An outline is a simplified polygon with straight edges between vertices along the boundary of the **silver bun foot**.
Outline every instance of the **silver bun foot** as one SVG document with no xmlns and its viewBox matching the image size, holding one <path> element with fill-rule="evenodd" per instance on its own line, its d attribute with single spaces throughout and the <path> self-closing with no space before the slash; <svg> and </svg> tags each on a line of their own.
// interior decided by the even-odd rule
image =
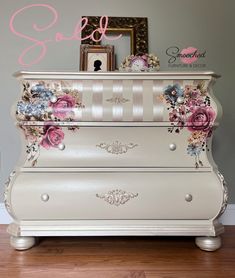
<svg viewBox="0 0 235 278">
<path fill-rule="evenodd" d="M 25 250 L 29 249 L 35 245 L 36 241 L 35 237 L 25 236 L 18 236 L 20 237 L 11 236 L 10 238 L 10 242 L 11 246 L 17 250 Z"/>
<path fill-rule="evenodd" d="M 196 237 L 195 242 L 198 247 L 202 250 L 207 251 L 214 251 L 220 248 L 221 246 L 221 237 L 219 236 L 215 237 Z"/>
</svg>

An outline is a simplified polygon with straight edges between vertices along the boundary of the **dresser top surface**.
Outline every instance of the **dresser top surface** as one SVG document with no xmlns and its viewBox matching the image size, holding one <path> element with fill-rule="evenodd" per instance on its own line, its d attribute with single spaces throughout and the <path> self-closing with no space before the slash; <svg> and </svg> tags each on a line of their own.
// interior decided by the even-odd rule
<svg viewBox="0 0 235 278">
<path fill-rule="evenodd" d="M 109 72 L 53 72 L 47 71 L 43 72 L 43 71 L 39 72 L 25 71 L 17 71 L 13 76 L 17 78 L 24 79 L 121 79 L 179 79 L 204 79 L 219 78 L 220 76 L 211 71 L 195 72 L 197 71 L 172 72 L 168 71 L 156 72 L 121 72 L 117 71 Z"/>
</svg>

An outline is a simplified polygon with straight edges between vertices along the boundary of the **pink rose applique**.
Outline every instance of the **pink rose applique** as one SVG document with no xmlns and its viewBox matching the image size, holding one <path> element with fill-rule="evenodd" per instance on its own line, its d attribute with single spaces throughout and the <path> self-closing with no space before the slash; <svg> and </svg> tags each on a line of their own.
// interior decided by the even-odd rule
<svg viewBox="0 0 235 278">
<path fill-rule="evenodd" d="M 64 138 L 64 134 L 61 128 L 54 126 L 49 126 L 45 127 L 46 130 L 42 140 L 40 144 L 45 148 L 48 149 L 52 147 L 58 147 L 59 144 L 62 143 L 62 142 Z"/>
<path fill-rule="evenodd" d="M 75 106 L 75 102 L 76 104 L 74 97 L 73 97 L 69 95 L 64 95 L 58 97 L 56 102 L 54 103 L 50 102 L 50 105 L 48 106 L 52 107 L 54 116 L 58 118 L 63 120 L 64 119 L 71 113 L 73 107 L 74 108 Z"/>
<path fill-rule="evenodd" d="M 188 129 L 193 132 L 199 130 L 206 132 L 208 132 L 212 126 L 215 119 L 215 113 L 212 107 L 196 107 L 193 112 L 192 114 L 187 120 Z"/>
</svg>

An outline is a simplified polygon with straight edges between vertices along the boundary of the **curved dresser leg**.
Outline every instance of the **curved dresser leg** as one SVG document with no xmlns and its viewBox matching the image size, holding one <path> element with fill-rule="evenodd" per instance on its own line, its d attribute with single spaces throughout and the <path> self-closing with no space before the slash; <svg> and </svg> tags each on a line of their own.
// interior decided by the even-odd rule
<svg viewBox="0 0 235 278">
<path fill-rule="evenodd" d="M 14 237 L 16 236 L 11 236 L 10 238 L 10 242 L 11 246 L 17 250 L 25 250 L 29 249 L 35 245 L 36 241 L 35 237 L 27 236 L 22 236 Z"/>
<path fill-rule="evenodd" d="M 195 242 L 198 247 L 202 250 L 207 251 L 214 251 L 220 248 L 221 246 L 221 237 L 219 236 L 215 236 L 217 237 L 196 237 Z"/>
</svg>

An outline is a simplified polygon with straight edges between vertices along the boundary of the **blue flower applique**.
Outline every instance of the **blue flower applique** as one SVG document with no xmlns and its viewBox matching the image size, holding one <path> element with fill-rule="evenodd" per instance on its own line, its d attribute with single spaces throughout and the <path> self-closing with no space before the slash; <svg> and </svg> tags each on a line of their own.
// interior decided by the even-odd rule
<svg viewBox="0 0 235 278">
<path fill-rule="evenodd" d="M 42 115 L 45 114 L 47 107 L 48 107 L 46 103 L 40 103 L 42 102 L 34 103 L 25 103 L 21 101 L 17 103 L 17 110 L 18 114 L 21 114 L 29 116 L 37 116 L 37 117 Z"/>
<path fill-rule="evenodd" d="M 173 103 L 175 103 L 176 102 L 178 97 L 182 97 L 183 95 L 183 90 L 181 88 L 179 84 L 175 84 L 173 85 L 169 85 L 165 88 L 164 92 L 166 99 Z"/>
<path fill-rule="evenodd" d="M 50 100 L 53 95 L 53 92 L 50 90 L 46 88 L 45 87 L 43 84 L 38 84 L 34 85 L 31 89 L 32 98 L 33 97 L 37 97 L 45 101 L 46 101 Z"/>
<path fill-rule="evenodd" d="M 187 148 L 187 153 L 192 156 L 199 156 L 200 152 L 201 154 L 202 148 L 203 147 L 193 144 L 189 144 Z"/>
</svg>

